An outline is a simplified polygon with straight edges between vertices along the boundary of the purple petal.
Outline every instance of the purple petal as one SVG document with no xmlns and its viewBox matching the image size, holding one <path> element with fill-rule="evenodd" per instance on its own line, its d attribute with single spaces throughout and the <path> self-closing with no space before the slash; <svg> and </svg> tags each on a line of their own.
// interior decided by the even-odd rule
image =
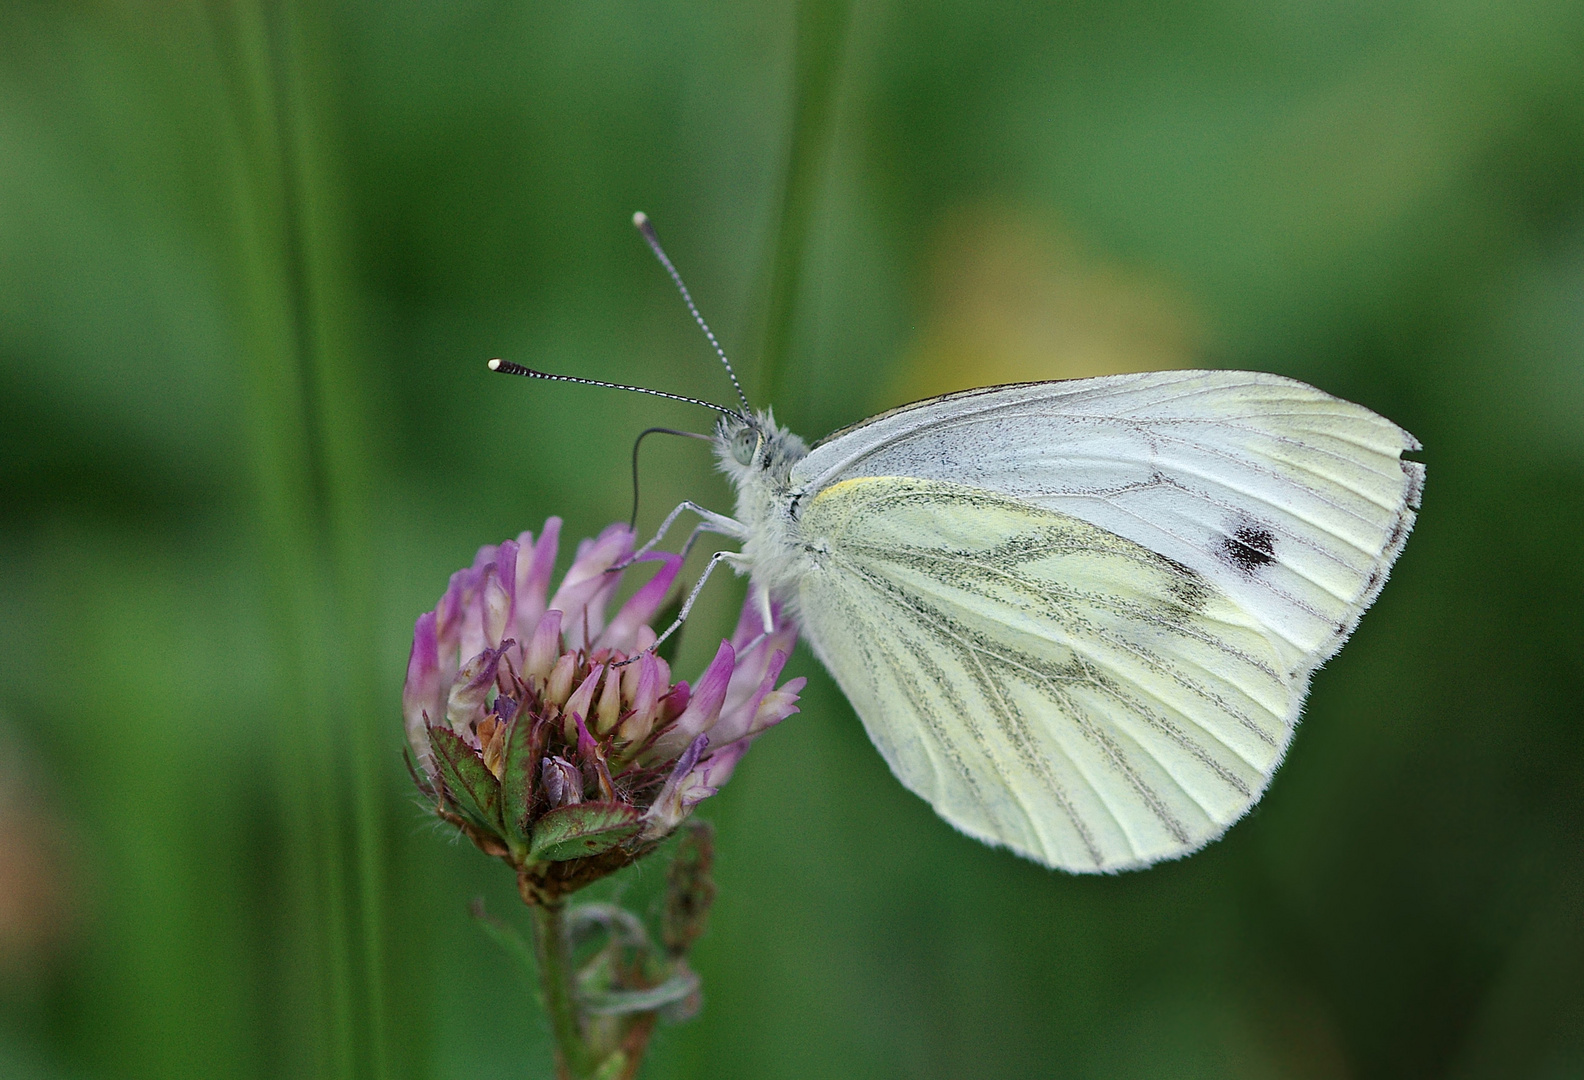
<svg viewBox="0 0 1584 1080">
<path fill-rule="evenodd" d="M 509 637 L 524 640 L 516 637 L 515 623 L 516 565 L 519 555 L 519 546 L 515 541 L 507 540 L 499 546 L 490 579 L 486 582 L 485 605 L 486 636 L 490 647 L 499 647 L 501 641 Z"/>
<path fill-rule="evenodd" d="M 482 598 L 487 577 L 491 575 L 492 565 L 487 564 L 483 567 L 470 568 L 467 572 L 468 578 L 463 596 L 459 618 L 459 656 L 464 662 L 490 647 L 486 638 Z"/>
<path fill-rule="evenodd" d="M 748 735 L 750 726 L 763 700 L 772 690 L 788 658 L 785 651 L 778 650 L 768 656 L 766 663 L 745 663 L 737 668 L 717 725 L 711 732 L 716 745 L 723 745 Z M 758 673 L 757 683 L 749 682 Z"/>
<path fill-rule="evenodd" d="M 563 711 L 585 721 L 591 710 L 594 693 L 600 677 L 603 673 L 603 666 L 596 665 L 567 701 Z"/>
<path fill-rule="evenodd" d="M 638 743 L 647 738 L 654 726 L 665 685 L 661 677 L 659 659 L 652 653 L 642 653 L 636 665 L 630 665 L 622 673 L 624 688 L 633 704 L 631 715 L 620 724 L 619 735 L 629 743 Z M 629 678 L 633 680 L 631 686 L 626 685 Z"/>
<path fill-rule="evenodd" d="M 480 547 L 476 553 L 471 569 L 476 573 L 481 573 L 485 566 L 495 561 L 498 550 L 498 545 L 486 545 Z"/>
<path fill-rule="evenodd" d="M 799 676 L 766 695 L 761 702 L 749 727 L 747 737 L 751 738 L 791 715 L 799 712 L 797 705 L 800 693 L 808 679 Z"/>
<path fill-rule="evenodd" d="M 418 761 L 432 778 L 436 771 L 426 731 L 429 720 L 441 716 L 441 688 L 435 612 L 425 612 L 416 622 L 407 675 L 403 689 L 403 707 L 407 734 Z"/>
<path fill-rule="evenodd" d="M 546 522 L 539 540 L 533 544 L 531 557 L 517 559 L 515 592 L 516 602 L 514 635 L 520 641 L 526 641 L 538 625 L 547 608 L 548 589 L 558 548 L 559 537 L 562 521 L 557 517 L 550 517 Z M 519 547 L 523 548 L 533 541 L 530 533 L 524 533 L 519 538 Z"/>
<path fill-rule="evenodd" d="M 753 740 L 743 739 L 710 753 L 695 770 L 701 774 L 702 785 L 708 788 L 708 794 L 714 794 L 729 780 L 737 764 L 746 753 Z M 701 800 L 703 796 L 695 800 L 692 805 Z"/>
<path fill-rule="evenodd" d="M 607 527 L 595 540 L 581 542 L 577 556 L 550 603 L 550 607 L 563 611 L 566 616 L 564 626 L 570 639 L 577 641 L 580 648 L 588 648 L 603 627 L 604 605 L 619 584 L 620 574 L 606 572 L 632 552 L 633 532 L 622 523 Z"/>
<path fill-rule="evenodd" d="M 575 726 L 576 743 L 586 785 L 598 787 L 600 799 L 611 801 L 617 797 L 615 787 L 607 766 L 600 753 L 599 745 L 590 732 L 582 716 L 578 713 L 568 711 Z"/>
<path fill-rule="evenodd" d="M 550 609 L 544 613 L 529 639 L 525 652 L 523 675 L 524 679 L 546 680 L 562 652 L 561 643 L 562 612 Z"/>
<path fill-rule="evenodd" d="M 437 624 L 436 628 L 442 676 L 442 681 L 448 683 L 455 677 L 461 658 L 461 646 L 462 628 L 476 575 L 472 569 L 463 569 L 451 574 L 446 592 L 436 607 Z"/>
<path fill-rule="evenodd" d="M 480 593 L 480 626 L 485 647 L 495 649 L 506 636 L 511 604 L 511 594 L 496 564 L 492 563 L 485 568 Z"/>
<path fill-rule="evenodd" d="M 663 564 L 653 577 L 635 592 L 617 613 L 601 637 L 599 644 L 630 653 L 637 651 L 636 643 L 638 631 L 659 610 L 682 566 L 682 558 L 675 553 L 663 552 L 644 556 L 640 561 L 659 561 Z"/>
<path fill-rule="evenodd" d="M 735 648 L 740 650 L 765 632 L 760 605 L 758 586 L 751 584 L 741 610 L 738 624 L 730 640 Z M 784 605 L 778 602 L 771 602 L 772 628 L 771 636 L 778 639 L 788 632 L 795 640 L 797 625 L 785 612 Z"/>
<path fill-rule="evenodd" d="M 719 718 L 734 667 L 735 654 L 729 642 L 722 641 L 715 657 L 692 690 L 687 706 L 668 731 L 659 736 L 644 756 L 650 760 L 662 760 L 680 752 L 697 736 L 710 730 Z"/>
</svg>

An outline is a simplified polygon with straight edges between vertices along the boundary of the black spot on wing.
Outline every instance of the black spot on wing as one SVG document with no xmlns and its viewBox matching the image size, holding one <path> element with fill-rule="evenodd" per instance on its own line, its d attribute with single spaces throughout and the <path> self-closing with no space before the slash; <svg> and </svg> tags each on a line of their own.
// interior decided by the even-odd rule
<svg viewBox="0 0 1584 1080">
<path fill-rule="evenodd" d="M 1256 523 L 1250 522 L 1238 525 L 1232 532 L 1221 539 L 1217 553 L 1220 558 L 1243 573 L 1251 575 L 1262 567 L 1275 561 L 1275 538 L 1270 530 Z"/>
</svg>

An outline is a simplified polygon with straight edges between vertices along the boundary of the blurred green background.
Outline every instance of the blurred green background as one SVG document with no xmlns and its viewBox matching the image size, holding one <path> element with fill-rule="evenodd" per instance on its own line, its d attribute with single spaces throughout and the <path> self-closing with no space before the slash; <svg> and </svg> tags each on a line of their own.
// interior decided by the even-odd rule
<svg viewBox="0 0 1584 1080">
<path fill-rule="evenodd" d="M 628 217 L 647 210 L 759 402 L 811 438 L 899 402 L 964 385 L 1194 364 L 1276 370 L 1377 409 L 1421 437 L 1430 478 L 1421 520 L 1391 583 L 1348 647 L 1320 674 L 1289 759 L 1257 811 L 1199 856 L 1144 872 L 1094 880 L 1051 873 L 958 836 L 891 778 L 849 709 L 806 652 L 804 711 L 763 740 L 704 814 L 718 824 L 720 901 L 696 957 L 708 997 L 700 1019 L 660 1033 L 645 1077 L 1584 1077 L 1584 232 L 1584 5 L 1563 0 L 1441 0 L 676 3 L 358 0 L 329 4 L 6 0 L 0 17 L 0 1076 L 21 1078 L 536 1077 L 549 1075 L 547 1034 L 527 980 L 467 918 L 472 896 L 519 920 L 509 873 L 428 822 L 402 770 L 399 694 L 412 622 L 477 549 L 561 513 L 579 536 L 627 515 L 630 440 L 644 425 L 708 423 L 686 405 L 488 376 L 489 356 L 729 401 L 729 386 Z M 697 443 L 647 443 L 643 526 L 684 496 L 729 506 Z M 683 673 L 699 668 L 742 593 L 712 586 L 683 646 Z M 644 866 L 614 887 L 640 898 L 659 872 Z"/>
</svg>

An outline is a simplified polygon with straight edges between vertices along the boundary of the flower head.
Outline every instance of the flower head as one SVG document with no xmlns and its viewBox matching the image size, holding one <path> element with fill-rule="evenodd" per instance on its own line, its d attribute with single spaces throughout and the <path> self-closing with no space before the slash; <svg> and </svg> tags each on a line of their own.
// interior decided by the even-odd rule
<svg viewBox="0 0 1584 1080">
<path fill-rule="evenodd" d="M 454 574 L 438 606 L 417 620 L 403 699 L 408 738 L 418 763 L 414 776 L 440 816 L 458 827 L 481 849 L 513 864 L 528 902 L 550 901 L 644 855 L 686 818 L 694 805 L 718 791 L 756 736 L 794 712 L 802 678 L 777 686 L 797 629 L 773 609 L 773 629 L 766 634 L 756 598 L 750 595 L 736 631 L 693 684 L 673 681 L 668 662 L 651 649 L 657 637 L 649 622 L 663 606 L 682 565 L 679 555 L 658 552 L 638 560 L 660 565 L 607 622 L 605 612 L 634 553 L 632 530 L 618 523 L 579 545 L 575 559 L 553 594 L 550 587 L 561 522 L 551 517 L 537 540 L 529 533 L 480 550 L 472 566 Z"/>
</svg>

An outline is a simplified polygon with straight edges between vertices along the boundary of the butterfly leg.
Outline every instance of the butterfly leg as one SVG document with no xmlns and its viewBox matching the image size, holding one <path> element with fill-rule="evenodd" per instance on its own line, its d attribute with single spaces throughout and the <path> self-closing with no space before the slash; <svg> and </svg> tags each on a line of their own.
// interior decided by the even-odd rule
<svg viewBox="0 0 1584 1080">
<path fill-rule="evenodd" d="M 690 549 L 700 532 L 714 532 L 740 540 L 746 539 L 746 529 L 732 517 L 711 511 L 691 501 L 684 501 L 672 510 L 660 526 L 655 535 L 627 559 L 611 569 L 615 571 L 624 569 L 658 545 L 677 518 L 685 511 L 691 511 L 702 519 L 686 547 Z"/>
<path fill-rule="evenodd" d="M 683 625 L 703 587 L 718 564 L 725 562 L 732 563 L 738 571 L 749 565 L 747 558 L 739 552 L 721 551 L 714 553 L 684 602 L 674 622 L 661 633 L 657 638 L 645 651 L 653 652 L 666 640 Z M 614 666 L 623 666 L 634 661 L 640 653 L 628 658 Z"/>
<path fill-rule="evenodd" d="M 774 631 L 773 613 L 768 602 L 768 594 L 761 590 L 757 599 L 760 609 L 760 614 L 764 621 L 764 629 L 757 635 L 737 650 L 737 656 L 742 657 L 755 650 L 767 640 Z"/>
</svg>

